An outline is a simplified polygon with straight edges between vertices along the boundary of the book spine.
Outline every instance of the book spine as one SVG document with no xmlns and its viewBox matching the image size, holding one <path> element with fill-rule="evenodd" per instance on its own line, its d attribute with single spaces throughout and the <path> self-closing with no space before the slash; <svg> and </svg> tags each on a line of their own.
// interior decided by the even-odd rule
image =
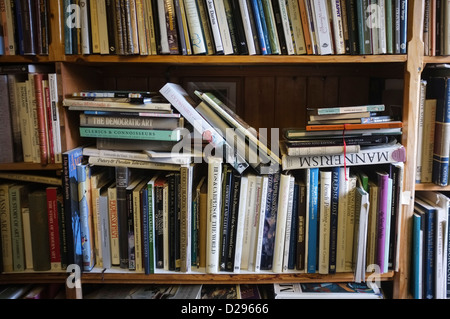
<svg viewBox="0 0 450 319">
<path fill-rule="evenodd" d="M 117 210 L 117 195 L 115 185 L 108 188 L 108 205 L 109 219 L 110 232 L 109 230 L 110 236 L 111 258 L 111 264 L 114 266 L 120 266 L 119 241 L 119 230 Z"/>
<path fill-rule="evenodd" d="M 23 230 L 22 215 L 22 206 L 25 195 L 26 196 L 22 190 L 24 186 L 12 186 L 9 190 L 9 195 L 8 193 L 9 200 L 10 218 L 12 254 L 12 265 L 13 271 L 21 271 L 25 270 L 25 263 L 24 240 Z"/>
<path fill-rule="evenodd" d="M 207 55 L 211 55 L 215 53 L 214 41 L 211 24 L 209 22 L 209 15 L 207 9 L 207 3 L 204 1 L 197 1 L 198 9 L 199 7 L 200 22 L 201 22 L 204 35 L 206 44 L 207 51 L 206 53 Z"/>
<path fill-rule="evenodd" d="M 261 260 L 264 230 L 264 225 L 265 221 L 266 211 L 270 209 L 271 196 L 273 184 L 273 175 L 268 176 L 263 176 L 261 181 L 259 183 L 258 189 L 258 194 L 256 208 L 256 212 L 257 218 L 255 218 L 254 227 L 253 231 L 251 244 L 257 246 L 250 250 L 250 255 L 252 259 L 252 263 L 249 264 L 249 270 L 252 270 L 258 273 L 261 269 Z"/>
<path fill-rule="evenodd" d="M 150 253 L 153 254 L 153 238 L 149 237 L 153 235 L 153 230 L 150 229 L 153 228 L 153 220 L 150 223 L 150 219 L 153 219 L 153 213 L 152 215 L 151 209 L 153 209 L 152 202 L 153 201 L 151 192 L 152 192 L 152 187 L 150 180 L 143 188 L 141 193 L 142 215 L 142 266 L 145 274 L 154 273 L 154 267 L 149 265 L 151 260 Z"/>
<path fill-rule="evenodd" d="M 189 272 L 191 268 L 191 247 L 192 227 L 191 223 L 192 209 L 192 205 L 188 205 L 192 202 L 192 168 L 184 166 L 180 167 L 180 193 L 179 197 L 180 207 L 180 272 Z"/>
<path fill-rule="evenodd" d="M 105 0 L 97 0 L 98 20 L 99 36 L 100 54 L 109 54 L 110 52 L 110 48 L 108 34 L 107 17 L 106 4 Z"/>
<path fill-rule="evenodd" d="M 333 48 L 331 38 L 328 9 L 327 3 L 323 0 L 317 0 L 312 2 L 313 14 L 314 22 L 316 26 L 315 30 L 318 42 L 319 54 L 324 55 L 333 54 Z"/>
<path fill-rule="evenodd" d="M 393 33 L 394 27 L 393 4 L 393 0 L 385 0 L 385 11 L 386 33 L 386 53 L 389 54 L 393 54 L 394 52 L 394 37 Z M 424 25 L 424 29 L 425 31 L 425 27 Z M 425 38 L 424 36 L 424 40 L 425 42 Z"/>
<path fill-rule="evenodd" d="M 270 45 L 268 42 L 268 40 L 265 35 L 263 27 L 263 22 L 262 17 L 259 12 L 258 0 L 250 0 L 251 4 L 251 8 L 252 8 L 255 21 L 255 24 L 258 36 L 260 49 L 261 50 L 261 54 L 264 55 L 270 54 Z"/>
<path fill-rule="evenodd" d="M 47 201 L 48 219 L 49 241 L 51 268 L 54 269 L 61 269 L 61 257 L 59 227 L 58 223 L 58 219 L 57 194 L 58 190 L 54 187 L 46 187 Z"/>
<path fill-rule="evenodd" d="M 114 2 L 114 0 L 106 0 L 105 4 L 106 6 L 107 22 L 108 36 L 109 50 L 109 54 L 113 55 L 117 53 L 116 50 L 117 43 L 116 39 L 117 28 L 115 19 L 116 15 L 116 8 Z"/>
<path fill-rule="evenodd" d="M 144 140 L 167 141 L 178 141 L 180 136 L 180 131 L 176 130 L 155 130 L 133 129 L 129 129 L 97 127 L 80 127 L 80 136 L 84 137 L 105 138 L 111 138 L 134 139 Z"/>
<path fill-rule="evenodd" d="M 127 217 L 127 209 L 126 192 L 126 188 L 129 183 L 129 168 L 125 166 L 115 166 L 116 192 L 116 198 L 117 212 L 119 236 L 119 248 L 120 268 L 128 269 L 128 248 Z"/>
<path fill-rule="evenodd" d="M 346 52 L 344 37 L 343 20 L 341 1 L 339 0 L 333 0 L 330 6 L 331 10 L 330 14 L 332 15 L 331 19 L 333 28 L 332 29 L 334 42 L 335 54 L 345 54 Z"/>
<path fill-rule="evenodd" d="M 175 15 L 177 23 L 179 30 L 178 34 L 179 36 L 179 42 L 182 55 L 191 55 L 192 53 L 189 37 L 189 28 L 187 24 L 187 18 L 186 14 L 185 7 L 183 0 L 174 0 L 174 5 Z"/>
<path fill-rule="evenodd" d="M 47 203 L 46 192 L 42 190 L 39 190 L 29 193 L 29 203 L 34 203 L 29 206 L 30 212 L 31 235 L 32 239 L 33 271 L 47 271 L 51 269 L 50 252 L 49 246 Z"/>
<path fill-rule="evenodd" d="M 112 265 L 111 250 L 111 240 L 109 220 L 109 213 L 108 208 L 109 202 L 107 194 L 107 190 L 101 192 L 99 198 L 99 219 L 100 229 L 99 233 L 101 237 L 101 251 L 102 265 L 103 269 L 110 269 Z"/>
<path fill-rule="evenodd" d="M 423 256 L 422 255 L 421 248 L 423 244 L 423 240 L 422 219 L 420 215 L 414 212 L 413 217 L 413 235 L 412 240 L 413 244 L 412 249 L 413 253 L 412 258 L 412 281 L 411 279 L 412 294 L 414 299 L 422 299 L 422 289 L 421 284 L 422 278 L 421 265 Z"/>
<path fill-rule="evenodd" d="M 237 246 L 236 242 L 237 232 L 237 228 L 239 208 L 239 199 L 241 184 L 242 175 L 233 174 L 232 186 L 230 200 L 231 198 L 230 205 L 231 203 L 230 212 L 230 216 L 229 239 L 229 245 L 227 254 L 226 259 L 225 270 L 228 271 L 233 272 L 235 268 L 235 257 Z"/>
<path fill-rule="evenodd" d="M 273 175 L 271 190 L 268 191 L 268 197 L 270 194 L 271 199 L 266 202 L 266 209 L 265 213 L 264 222 L 263 240 L 261 254 L 261 262 L 260 264 L 261 270 L 268 270 L 273 269 L 273 261 L 275 240 L 276 228 L 276 224 L 278 213 L 279 185 L 281 176 L 278 172 Z"/>
<path fill-rule="evenodd" d="M 54 128 L 54 132 L 53 137 L 54 135 L 55 159 L 55 163 L 62 163 L 62 144 L 60 124 L 59 104 L 58 90 L 57 77 L 56 73 L 48 73 L 49 83 L 49 89 L 50 103 L 51 113 L 52 127 Z"/>
<path fill-rule="evenodd" d="M 208 207 L 207 238 L 206 273 L 217 273 L 219 269 L 220 243 L 219 233 L 220 234 L 220 226 L 221 188 L 222 162 L 221 159 L 215 158 L 210 158 L 208 166 Z"/>
<path fill-rule="evenodd" d="M 302 0 L 298 2 L 299 4 L 299 8 L 301 21 L 304 34 L 306 49 L 306 53 L 309 55 L 313 54 L 313 41 L 311 37 L 311 32 L 309 24 L 309 16 L 308 12 L 307 3 L 305 3 L 309 0 Z"/>
<path fill-rule="evenodd" d="M 448 185 L 449 156 L 450 152 L 450 78 L 436 78 L 438 90 L 441 90 L 440 97 L 438 97 L 436 112 L 435 133 L 433 164 L 433 174 L 432 179 L 433 183 L 442 186 Z"/>
<path fill-rule="evenodd" d="M 289 183 L 289 192 L 287 200 L 288 202 L 287 206 L 286 225 L 284 240 L 285 240 L 283 260 L 283 272 L 285 272 L 289 269 L 293 269 L 294 268 L 289 266 L 294 263 L 293 257 L 293 253 L 295 249 L 295 245 L 293 248 L 292 246 L 295 241 L 291 238 L 296 234 L 292 231 L 294 230 L 293 224 L 297 224 L 293 220 L 293 213 L 295 190 L 295 178 L 292 176 L 290 176 Z"/>
<path fill-rule="evenodd" d="M 290 180 L 290 175 L 285 174 L 281 174 L 280 178 L 279 189 L 279 199 L 277 202 L 277 213 L 275 235 L 273 253 L 273 260 L 272 271 L 275 273 L 279 273 L 283 272 L 283 260 L 284 254 L 286 230 L 286 226 L 288 211 L 289 194 Z"/>
<path fill-rule="evenodd" d="M 1 106 L 0 123 L 1 127 L 0 132 L 1 139 L 2 151 L 0 155 L 0 163 L 10 163 L 14 162 L 13 132 L 11 123 L 12 117 L 9 101 L 7 77 L 6 75 L 0 75 L 0 100 Z"/>
<path fill-rule="evenodd" d="M 2 239 L 1 237 L 2 245 L 2 255 L 3 271 L 8 272 L 13 271 L 14 268 L 13 263 L 12 237 L 11 228 L 10 198 L 9 191 L 10 186 L 7 184 L 3 184 L 5 185 L 0 185 L 0 201 L 1 213 L 0 217 L 1 229 L 0 228 Z"/>
<path fill-rule="evenodd" d="M 213 37 L 216 54 L 223 54 L 224 52 L 224 47 L 221 36 L 219 28 L 218 20 L 215 6 L 213 0 L 206 0 L 208 15 L 211 27 L 212 37 Z"/>
<path fill-rule="evenodd" d="M 189 0 L 185 2 L 186 15 L 188 23 L 190 40 L 192 44 L 193 54 L 206 54 L 207 51 L 205 38 L 200 18 L 200 14 L 197 1 L 195 0 Z"/>
<path fill-rule="evenodd" d="M 337 243 L 338 222 L 339 202 L 339 196 L 340 174 L 340 167 L 333 167 L 331 170 L 332 175 L 331 178 L 331 188 L 330 227 L 329 262 L 329 266 L 328 273 L 332 274 L 336 273 L 336 265 Z"/>
<path fill-rule="evenodd" d="M 347 223 L 347 227 L 345 239 L 345 263 L 344 265 L 346 273 L 352 271 L 353 263 L 354 242 L 355 232 L 355 210 L 356 188 L 357 177 L 351 173 L 348 179 L 349 179 L 349 185 L 347 201 L 347 215 L 346 219 Z"/>
<path fill-rule="evenodd" d="M 385 266 L 385 244 L 387 233 L 386 225 L 387 217 L 388 194 L 388 190 L 389 176 L 386 174 L 378 174 L 378 184 L 379 188 L 378 205 L 378 212 L 377 231 L 378 235 L 377 244 L 377 263 L 380 267 L 381 271 L 383 271 Z"/>
<path fill-rule="evenodd" d="M 277 32 L 277 28 L 273 9 L 272 4 L 270 0 L 261 0 L 262 4 L 267 28 L 267 32 L 270 44 L 271 52 L 273 54 L 281 54 L 280 42 L 278 36 Z"/>
<path fill-rule="evenodd" d="M 302 271 L 305 269 L 305 235 L 306 213 L 306 185 L 304 182 L 300 182 L 298 189 L 298 211 L 297 209 L 298 228 L 296 253 L 296 269 Z"/>
<path fill-rule="evenodd" d="M 319 205 L 319 168 L 313 168 L 309 170 L 310 177 L 309 182 L 309 196 L 308 219 L 308 230 L 307 234 L 308 238 L 307 263 L 307 273 L 315 273 L 317 269 L 317 253 L 318 227 L 319 217 L 318 213 Z"/>
<path fill-rule="evenodd" d="M 144 268 L 145 274 L 151 274 L 155 272 L 155 195 L 154 178 L 148 183 L 147 192 L 147 204 L 148 216 L 144 215 L 144 221 L 147 220 L 147 223 L 144 222 L 144 258 L 146 252 L 147 256 L 146 258 L 148 266 Z M 149 233 L 145 236 L 145 232 Z M 145 239 L 148 239 L 146 244 Z M 148 227 L 145 226 L 148 225 Z"/>
<path fill-rule="evenodd" d="M 251 8 L 249 8 L 248 3 L 246 0 L 239 0 L 239 7 L 241 14 L 242 22 L 243 26 L 249 55 L 253 55 L 257 54 L 254 38 L 252 25 L 252 21 L 253 17 L 251 18 L 250 16 L 251 12 Z"/>
<path fill-rule="evenodd" d="M 217 21 L 218 26 L 223 47 L 223 54 L 229 55 L 234 53 L 232 44 L 230 31 L 227 20 L 225 8 L 223 0 L 213 0 Z"/>
<path fill-rule="evenodd" d="M 164 163 L 143 161 L 112 158 L 107 158 L 96 156 L 89 156 L 89 163 L 93 165 L 112 167 L 120 166 L 125 167 L 133 168 L 150 169 L 162 170 L 175 171 L 179 171 L 181 165 L 177 164 L 170 164 Z"/>
<path fill-rule="evenodd" d="M 330 234 L 330 225 L 331 203 L 331 198 L 332 176 L 331 171 L 327 170 L 322 170 L 319 172 L 320 186 L 320 206 L 319 210 L 320 214 L 319 219 L 319 236 L 318 259 L 318 273 L 323 274 L 328 274 L 329 272 Z"/>
<path fill-rule="evenodd" d="M 239 204 L 237 216 L 236 237 L 235 251 L 234 255 L 234 259 L 233 266 L 234 264 L 233 273 L 239 273 L 241 269 L 241 263 L 243 251 L 244 239 L 244 234 L 245 226 L 247 215 L 247 207 L 249 199 L 248 196 L 249 185 L 249 181 L 248 176 L 242 176 L 241 179 L 240 191 L 238 196 L 239 200 Z"/>
<path fill-rule="evenodd" d="M 35 92 L 36 106 L 38 121 L 39 139 L 40 161 L 41 164 L 45 164 L 49 163 L 48 145 L 47 132 L 48 130 L 46 121 L 45 98 L 45 93 L 43 90 L 43 85 L 42 81 L 48 78 L 47 75 L 41 74 L 34 74 L 34 88 Z"/>
<path fill-rule="evenodd" d="M 288 4 L 286 0 L 281 0 L 276 3 L 279 9 L 279 17 L 281 30 L 283 33 L 286 49 L 286 54 L 291 55 L 297 53 L 294 47 L 294 38 L 293 31 L 291 31 L 291 25 L 294 25 L 291 21 L 291 17 L 288 15 L 292 12 L 288 8 Z M 293 2 L 296 4 L 298 2 Z"/>
<path fill-rule="evenodd" d="M 436 110 L 436 100 L 434 99 L 432 100 L 426 100 L 425 103 L 424 121 L 423 138 L 423 142 L 421 151 L 422 153 L 422 162 L 421 183 L 432 183 L 433 158 L 433 154 L 435 139 L 435 132 Z"/>
<path fill-rule="evenodd" d="M 91 191 L 90 185 L 91 169 L 89 165 L 85 164 L 77 165 L 78 185 L 78 197 L 80 212 L 80 219 L 83 260 L 83 271 L 91 271 L 95 264 L 94 239 L 93 233 L 92 216 Z"/>
<path fill-rule="evenodd" d="M 81 35 L 81 53 L 84 54 L 89 54 L 91 53 L 90 38 L 90 29 L 89 20 L 90 20 L 88 16 L 89 12 L 88 7 L 88 1 L 84 0 L 80 0 L 80 13 Z"/>
<path fill-rule="evenodd" d="M 420 150 L 423 146 L 423 139 L 424 117 L 424 113 L 426 94 L 426 81 L 422 80 L 420 84 L 420 90 L 419 111 L 417 131 L 417 148 Z M 416 166 L 415 183 L 421 183 L 422 165 L 422 152 L 418 151 L 416 154 Z"/>
<path fill-rule="evenodd" d="M 408 24 L 407 26 L 408 20 L 408 0 L 401 0 L 400 3 L 400 54 L 406 54 L 407 50 L 407 40 L 408 42 L 407 34 Z"/>
</svg>

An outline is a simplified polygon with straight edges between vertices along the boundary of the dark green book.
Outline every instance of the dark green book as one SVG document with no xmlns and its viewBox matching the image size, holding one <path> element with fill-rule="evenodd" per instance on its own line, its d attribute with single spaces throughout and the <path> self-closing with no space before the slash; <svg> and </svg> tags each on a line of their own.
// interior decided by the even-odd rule
<svg viewBox="0 0 450 319">
<path fill-rule="evenodd" d="M 48 226 L 47 199 L 46 192 L 43 190 L 37 190 L 29 193 L 29 203 L 33 203 L 29 207 L 30 217 L 31 233 L 32 245 L 33 267 L 34 271 L 46 271 L 51 269 Z"/>
</svg>

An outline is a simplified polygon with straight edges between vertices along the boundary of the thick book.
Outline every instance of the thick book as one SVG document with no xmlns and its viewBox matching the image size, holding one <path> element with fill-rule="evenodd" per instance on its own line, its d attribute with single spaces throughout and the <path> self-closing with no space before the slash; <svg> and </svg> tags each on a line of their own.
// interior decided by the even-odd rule
<svg viewBox="0 0 450 319">
<path fill-rule="evenodd" d="M 311 2 L 312 9 L 313 13 L 313 19 L 315 26 L 315 31 L 317 41 L 318 53 L 322 55 L 334 54 L 332 39 L 332 34 L 330 20 L 330 15 L 327 2 L 324 0 L 316 0 Z"/>
<path fill-rule="evenodd" d="M 25 258 L 24 243 L 24 234 L 22 216 L 22 209 L 28 209 L 28 187 L 24 185 L 14 185 L 9 188 L 9 203 L 11 226 L 11 237 L 12 251 L 13 271 L 21 271 L 25 270 L 26 262 Z M 59 238 L 55 239 L 59 242 Z"/>
<path fill-rule="evenodd" d="M 145 116 L 122 116 L 118 114 L 116 115 L 99 115 L 80 113 L 80 126 L 93 127 L 125 128 L 154 129 L 173 130 L 177 128 L 183 127 L 183 122 L 182 118 L 147 117 Z"/>
<path fill-rule="evenodd" d="M 220 244 L 220 237 L 219 239 L 221 223 L 220 216 L 221 198 L 222 180 L 221 182 L 222 169 L 222 159 L 212 157 L 214 158 L 209 158 L 208 169 L 208 183 L 207 222 L 207 236 L 206 259 L 206 273 L 217 273 L 219 270 Z"/>
<path fill-rule="evenodd" d="M 135 103 L 130 103 L 128 99 L 126 98 L 116 101 L 99 98 L 83 99 L 85 98 L 65 98 L 63 101 L 63 106 L 69 107 L 69 109 L 78 110 L 94 110 L 96 109 L 105 111 L 124 110 L 127 112 L 132 111 L 136 112 L 139 111 L 141 112 L 146 111 L 171 111 L 171 107 L 170 103 L 166 102 L 157 102 Z"/>
<path fill-rule="evenodd" d="M 358 124 L 354 123 L 342 124 L 327 124 L 307 125 L 306 128 L 307 131 L 325 131 L 332 130 L 330 131 L 343 130 L 341 131 L 361 130 L 368 129 L 366 130 L 380 129 L 402 128 L 404 124 L 400 121 L 389 121 L 391 122 L 369 123 L 362 123 Z"/>
<path fill-rule="evenodd" d="M 423 257 L 424 255 L 423 264 L 423 292 L 422 299 L 434 299 L 436 295 L 435 287 L 436 287 L 435 275 L 436 263 L 436 247 L 437 249 L 436 240 L 437 239 L 436 232 L 436 222 L 437 208 L 417 198 L 415 198 L 414 209 L 422 214 L 423 214 L 424 230 Z"/>
<path fill-rule="evenodd" d="M 3 270 L 8 272 L 13 271 L 13 253 L 11 225 L 10 201 L 9 194 L 12 184 L 0 184 L 0 207 L 1 211 L 0 220 L 2 226 L 0 230 L 2 247 L 2 255 L 1 253 Z"/>
<path fill-rule="evenodd" d="M 120 268 L 128 269 L 128 241 L 127 210 L 126 189 L 130 183 L 131 173 L 131 169 L 125 166 L 116 166 L 115 169 L 116 191 L 117 219 L 118 217 L 119 242 L 119 246 Z"/>
<path fill-rule="evenodd" d="M 180 141 L 182 137 L 180 129 L 171 130 L 153 129 L 145 129 L 123 128 L 94 127 L 89 127 L 81 126 L 79 129 L 81 137 L 104 138 L 132 139 L 143 140 L 165 141 L 174 142 Z"/>
<path fill-rule="evenodd" d="M 80 213 L 81 237 L 82 243 L 83 265 L 83 271 L 91 271 L 95 264 L 95 252 L 93 223 L 91 193 L 91 167 L 87 164 L 80 164 L 76 166 L 78 178 L 78 198 Z"/>
<path fill-rule="evenodd" d="M 411 291 L 413 299 L 422 299 L 423 287 L 423 254 L 424 228 L 423 230 L 424 222 L 424 218 L 422 213 L 418 211 L 414 211 L 412 217 L 413 221 L 412 232 L 412 254 L 411 271 L 412 275 L 411 282 Z"/>
<path fill-rule="evenodd" d="M 363 165 L 379 164 L 401 162 L 405 162 L 406 158 L 406 149 L 400 144 L 396 143 L 396 144 L 383 147 L 376 147 L 364 149 L 361 149 L 359 153 L 350 154 L 326 155 L 300 156 L 289 156 L 285 154 L 282 155 L 282 166 L 283 170 L 292 169 L 297 169 L 315 167 L 323 167 L 344 166 L 344 164 L 348 166 Z"/>
<path fill-rule="evenodd" d="M 309 168 L 307 171 L 307 179 L 308 183 L 307 190 L 307 203 L 306 226 L 306 262 L 305 269 L 307 273 L 316 273 L 317 269 L 318 238 L 319 224 L 319 168 Z"/>
<path fill-rule="evenodd" d="M 436 112 L 435 131 L 434 144 L 433 159 L 432 182 L 438 185 L 443 186 L 448 185 L 449 156 L 450 152 L 450 77 L 432 77 L 428 80 L 427 93 L 427 98 L 433 99 L 437 99 Z"/>
<path fill-rule="evenodd" d="M 61 263 L 62 259 L 60 247 L 60 231 L 59 227 L 58 196 L 59 191 L 58 187 L 46 187 L 47 200 L 48 222 L 49 239 L 49 243 L 51 262 L 51 268 L 53 269 L 60 270 L 62 265 Z"/>
<path fill-rule="evenodd" d="M 379 189 L 378 201 L 377 236 L 377 249 L 376 260 L 383 274 L 386 265 L 387 261 L 385 257 L 386 241 L 386 237 L 389 236 L 389 231 L 387 228 L 388 213 L 389 189 L 389 175 L 385 172 L 379 171 L 381 172 L 377 172 L 377 181 Z"/>
<path fill-rule="evenodd" d="M 66 224 L 66 230 L 65 228 L 68 250 L 68 264 L 77 264 L 82 270 L 82 251 L 81 232 L 80 213 L 78 199 L 78 177 L 76 169 L 77 164 L 81 163 L 83 159 L 82 151 L 83 147 L 82 146 L 67 151 L 62 154 L 63 174 L 63 178 L 62 182 L 63 190 L 64 205 Z"/>
<path fill-rule="evenodd" d="M 288 174 L 280 174 L 279 191 L 279 197 L 277 203 L 277 211 L 275 231 L 275 237 L 273 245 L 273 262 L 272 271 L 275 273 L 279 273 L 283 272 L 283 263 L 285 246 L 289 243 L 285 241 L 286 237 L 286 230 L 288 214 L 289 195 L 290 195 L 291 176 Z"/>
<path fill-rule="evenodd" d="M 285 133 L 285 137 L 290 140 L 298 139 L 302 139 L 316 137 L 322 137 L 322 138 L 330 136 L 334 137 L 338 136 L 342 138 L 347 137 L 361 136 L 363 135 L 367 136 L 372 135 L 386 135 L 390 136 L 397 135 L 401 135 L 403 129 L 399 128 L 387 128 L 382 129 L 357 129 L 353 130 L 348 134 L 344 134 L 344 130 L 335 130 L 313 131 L 307 131 L 304 129 L 288 129 Z"/>
<path fill-rule="evenodd" d="M 367 229 L 368 223 L 368 216 L 370 205 L 369 199 L 369 195 L 359 184 L 356 188 L 355 199 L 355 228 L 354 239 L 353 262 L 353 266 L 355 278 L 355 282 L 358 283 L 365 282 L 366 266 Z"/>
<path fill-rule="evenodd" d="M 1 104 L 0 108 L 1 112 L 0 113 L 0 133 L 1 137 L 2 151 L 0 157 L 0 163 L 10 163 L 14 162 L 14 156 L 13 135 L 11 112 L 12 111 L 10 106 L 8 90 L 8 75 L 0 75 L 0 100 Z"/>
<path fill-rule="evenodd" d="M 316 108 L 308 108 L 307 110 L 309 115 L 320 115 L 343 114 L 349 113 L 368 112 L 381 112 L 385 110 L 385 104 L 368 104 L 370 105 L 366 105 L 344 106 L 338 107 Z"/>
<path fill-rule="evenodd" d="M 48 222 L 47 203 L 47 196 L 45 190 L 37 190 L 29 193 L 29 202 L 34 204 L 29 206 L 32 243 L 33 266 L 33 270 L 38 271 L 46 271 L 51 269 L 50 251 L 49 244 Z"/>
</svg>

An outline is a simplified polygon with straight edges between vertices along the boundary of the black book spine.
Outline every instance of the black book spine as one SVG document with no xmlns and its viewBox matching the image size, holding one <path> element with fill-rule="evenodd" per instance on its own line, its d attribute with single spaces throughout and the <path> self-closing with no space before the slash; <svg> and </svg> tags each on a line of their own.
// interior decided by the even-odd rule
<svg viewBox="0 0 450 319">
<path fill-rule="evenodd" d="M 118 166 L 115 171 L 116 175 L 116 181 L 117 203 L 117 208 L 119 235 L 119 246 L 120 268 L 128 269 L 128 229 L 127 194 L 126 189 L 128 185 L 129 181 L 129 167 L 122 167 Z"/>
</svg>

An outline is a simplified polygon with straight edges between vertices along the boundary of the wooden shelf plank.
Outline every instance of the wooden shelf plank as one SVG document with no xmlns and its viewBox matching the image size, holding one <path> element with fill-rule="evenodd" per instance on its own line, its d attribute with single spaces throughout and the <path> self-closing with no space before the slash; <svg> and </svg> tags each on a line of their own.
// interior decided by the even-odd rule
<svg viewBox="0 0 450 319">
<path fill-rule="evenodd" d="M 6 163 L 0 164 L 0 170 L 3 171 L 17 171 L 21 170 L 25 171 L 38 170 L 61 170 L 62 168 L 62 164 L 49 164 L 43 165 L 39 163 L 32 163 L 19 162 L 15 163 Z"/>
<path fill-rule="evenodd" d="M 265 56 L 259 55 L 255 56 L 229 55 L 219 55 L 207 56 L 203 55 L 193 56 L 171 55 L 136 56 L 100 55 L 87 55 L 85 56 L 77 55 L 65 56 L 64 61 L 68 62 L 87 63 L 141 63 L 194 64 L 211 65 L 262 64 L 300 64 L 335 63 L 399 63 L 406 62 L 408 56 L 404 55 L 329 55 L 325 56 L 309 55 L 298 55 L 294 56 L 282 55 L 275 55 Z"/>
<path fill-rule="evenodd" d="M 450 191 L 450 185 L 446 186 L 441 186 L 431 183 L 424 183 L 420 184 L 416 184 L 415 186 L 415 190 L 418 191 Z"/>
<path fill-rule="evenodd" d="M 423 61 L 425 63 L 450 63 L 450 56 L 424 56 Z"/>
<path fill-rule="evenodd" d="M 185 274 L 178 273 L 168 274 L 169 273 L 146 275 L 143 273 L 132 273 L 124 271 L 124 272 L 105 273 L 97 272 L 83 273 L 81 279 L 82 284 L 93 283 L 121 283 L 144 284 L 219 284 L 258 283 L 258 284 L 279 282 L 277 283 L 308 282 L 349 282 L 354 281 L 354 277 L 353 273 L 340 273 L 333 275 L 295 273 L 277 274 L 271 273 L 225 274 L 224 273 L 214 274 L 191 273 Z M 0 282 L 12 284 L 31 283 L 64 283 L 69 274 L 62 272 L 21 272 L 19 273 L 10 273 L 0 275 Z M 380 275 L 379 281 L 391 281 L 394 277 L 394 271 Z"/>
</svg>

